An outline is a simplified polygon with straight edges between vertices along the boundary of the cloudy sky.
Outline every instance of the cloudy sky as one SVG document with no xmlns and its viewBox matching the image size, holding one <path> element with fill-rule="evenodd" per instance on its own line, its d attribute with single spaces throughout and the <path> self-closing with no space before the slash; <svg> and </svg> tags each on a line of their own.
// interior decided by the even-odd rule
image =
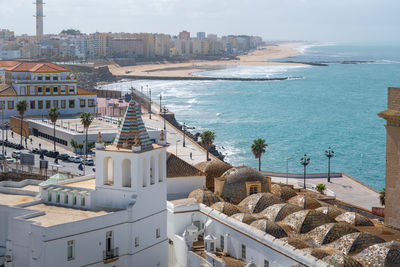
<svg viewBox="0 0 400 267">
<path fill-rule="evenodd" d="M 62 29 L 73 28 L 88 33 L 97 31 L 102 32 L 153 32 L 168 33 L 174 35 L 184 29 L 194 33 L 200 31 L 222 35 L 229 34 L 244 34 L 259 35 L 268 40 L 350 41 L 368 40 L 373 41 L 400 41 L 399 27 L 400 23 L 400 0 L 222 0 L 45 0 L 45 33 L 59 33 Z M 18 34 L 26 33 L 34 35 L 35 25 L 33 0 L 0 0 L 0 28 L 7 28 L 13 30 Z"/>
</svg>

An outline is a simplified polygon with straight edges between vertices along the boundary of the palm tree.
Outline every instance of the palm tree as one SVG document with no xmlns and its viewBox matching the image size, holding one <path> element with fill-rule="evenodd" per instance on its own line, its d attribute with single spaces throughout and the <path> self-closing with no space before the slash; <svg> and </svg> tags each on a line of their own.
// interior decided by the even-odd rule
<svg viewBox="0 0 400 267">
<path fill-rule="evenodd" d="M 49 110 L 48 111 L 48 115 L 50 119 L 53 124 L 53 135 L 54 147 L 54 151 L 56 151 L 56 142 L 55 138 L 56 134 L 56 122 L 58 118 L 60 115 L 59 109 L 58 107 L 54 107 Z"/>
<path fill-rule="evenodd" d="M 17 111 L 19 112 L 21 119 L 20 117 L 21 122 L 20 127 L 21 130 L 20 134 L 21 138 L 20 140 L 20 144 L 22 147 L 23 133 L 23 118 L 24 114 L 27 109 L 28 104 L 26 100 L 20 100 L 22 101 L 18 101 L 16 105 Z"/>
<path fill-rule="evenodd" d="M 200 134 L 201 139 L 201 143 L 204 148 L 206 148 L 207 152 L 206 156 L 206 160 L 209 161 L 209 150 L 212 146 L 215 139 L 215 133 L 211 131 L 204 131 L 204 132 Z"/>
<path fill-rule="evenodd" d="M 93 118 L 89 112 L 85 112 L 87 113 L 82 113 L 80 117 L 81 121 L 82 124 L 85 130 L 85 158 L 87 158 L 88 139 L 88 130 L 93 120 Z"/>
<path fill-rule="evenodd" d="M 380 193 L 380 197 L 379 195 L 380 202 L 382 206 L 385 206 L 385 189 L 384 187 Z"/>
<path fill-rule="evenodd" d="M 252 151 L 256 159 L 258 158 L 259 160 L 259 171 L 261 171 L 261 158 L 262 154 L 266 152 L 266 147 L 269 146 L 265 143 L 265 139 L 258 138 L 258 139 L 253 140 L 253 144 L 251 146 Z"/>
</svg>

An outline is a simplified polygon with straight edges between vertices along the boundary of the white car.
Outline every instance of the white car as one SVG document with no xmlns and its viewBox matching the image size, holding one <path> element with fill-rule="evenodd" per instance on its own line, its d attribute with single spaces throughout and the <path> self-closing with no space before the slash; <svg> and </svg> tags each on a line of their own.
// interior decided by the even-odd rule
<svg viewBox="0 0 400 267">
<path fill-rule="evenodd" d="M 78 156 L 72 156 L 68 158 L 69 163 L 70 162 L 79 163 L 81 162 L 81 158 Z"/>
<path fill-rule="evenodd" d="M 8 163 L 13 163 L 15 161 L 12 157 L 8 156 L 6 156 L 5 159 Z"/>
</svg>

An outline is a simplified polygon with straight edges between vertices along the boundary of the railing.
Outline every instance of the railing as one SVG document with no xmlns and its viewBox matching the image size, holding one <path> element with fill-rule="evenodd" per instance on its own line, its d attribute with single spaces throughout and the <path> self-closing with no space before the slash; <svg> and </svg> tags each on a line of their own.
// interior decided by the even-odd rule
<svg viewBox="0 0 400 267">
<path fill-rule="evenodd" d="M 116 248 L 109 250 L 104 250 L 103 253 L 103 261 L 109 260 L 111 259 L 118 258 L 119 256 L 119 249 L 117 246 Z"/>
</svg>

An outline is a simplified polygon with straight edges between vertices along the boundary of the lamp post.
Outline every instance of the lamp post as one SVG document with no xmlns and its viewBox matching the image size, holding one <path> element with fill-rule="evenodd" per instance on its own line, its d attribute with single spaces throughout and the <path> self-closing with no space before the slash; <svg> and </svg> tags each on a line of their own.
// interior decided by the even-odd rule
<svg viewBox="0 0 400 267">
<path fill-rule="evenodd" d="M 167 110 L 165 106 L 164 106 L 162 110 L 164 121 L 164 134 L 166 131 L 166 118 L 165 118 Z"/>
<path fill-rule="evenodd" d="M 5 127 L 4 122 L 4 103 L 2 102 L 0 102 L 0 106 L 2 113 L 2 155 L 4 156 L 5 149 L 4 138 L 4 131 Z"/>
<path fill-rule="evenodd" d="M 185 123 L 183 123 L 183 147 L 185 147 L 185 131 L 186 127 Z"/>
<path fill-rule="evenodd" d="M 160 92 L 160 114 L 162 111 L 162 95 Z"/>
<path fill-rule="evenodd" d="M 304 175 L 303 179 L 304 183 L 303 184 L 303 188 L 306 189 L 306 166 L 310 163 L 310 159 L 305 153 L 304 156 L 300 159 L 300 163 L 304 166 Z"/>
<path fill-rule="evenodd" d="M 151 108 L 152 101 L 151 96 L 151 87 L 149 90 L 149 119 L 153 118 L 151 117 L 151 113 L 152 115 Z"/>
<path fill-rule="evenodd" d="M 325 151 L 325 155 L 327 156 L 328 160 L 328 182 L 330 182 L 330 161 L 333 156 L 334 156 L 334 152 L 331 148 L 329 145 L 328 150 Z"/>
<path fill-rule="evenodd" d="M 287 157 L 286 160 L 286 184 L 288 184 L 288 163 L 290 159 L 291 161 L 291 157 Z"/>
<path fill-rule="evenodd" d="M 176 155 L 177 157 L 177 153 L 178 151 L 177 146 L 178 142 L 182 141 L 180 140 L 176 140 Z"/>
</svg>

